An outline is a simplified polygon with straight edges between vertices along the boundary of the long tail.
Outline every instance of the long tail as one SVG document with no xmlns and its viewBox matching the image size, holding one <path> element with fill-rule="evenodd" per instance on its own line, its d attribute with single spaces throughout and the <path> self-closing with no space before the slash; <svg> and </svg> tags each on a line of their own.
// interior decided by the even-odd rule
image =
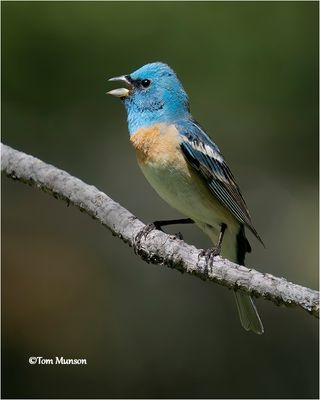
<svg viewBox="0 0 320 400">
<path fill-rule="evenodd" d="M 234 292 L 238 311 L 241 323 L 244 329 L 248 331 L 252 331 L 257 334 L 264 334 L 264 328 L 256 307 L 253 300 L 251 296 L 244 294 L 240 292 Z M 244 228 L 242 225 L 237 236 L 237 261 L 239 265 L 244 265 L 245 255 L 246 252 L 250 252 L 251 248 L 249 243 L 245 236 Z"/>
</svg>

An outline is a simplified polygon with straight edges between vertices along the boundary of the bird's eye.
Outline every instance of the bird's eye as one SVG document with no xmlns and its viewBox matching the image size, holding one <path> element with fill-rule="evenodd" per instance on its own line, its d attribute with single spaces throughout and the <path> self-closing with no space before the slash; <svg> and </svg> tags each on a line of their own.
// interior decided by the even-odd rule
<svg viewBox="0 0 320 400">
<path fill-rule="evenodd" d="M 145 88 L 149 87 L 151 83 L 152 82 L 148 79 L 145 79 L 141 81 L 141 85 Z"/>
</svg>

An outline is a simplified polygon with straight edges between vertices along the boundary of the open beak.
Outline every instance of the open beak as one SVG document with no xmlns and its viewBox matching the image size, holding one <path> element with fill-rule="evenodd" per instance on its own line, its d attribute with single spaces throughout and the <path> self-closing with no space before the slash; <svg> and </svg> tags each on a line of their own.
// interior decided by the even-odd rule
<svg viewBox="0 0 320 400">
<path fill-rule="evenodd" d="M 116 97 L 122 98 L 127 97 L 130 93 L 130 91 L 133 87 L 128 78 L 126 75 L 122 75 L 122 76 L 110 78 L 108 81 L 115 82 L 123 82 L 127 86 L 126 88 L 122 88 L 114 89 L 110 91 L 109 90 L 106 94 L 112 95 Z"/>
</svg>

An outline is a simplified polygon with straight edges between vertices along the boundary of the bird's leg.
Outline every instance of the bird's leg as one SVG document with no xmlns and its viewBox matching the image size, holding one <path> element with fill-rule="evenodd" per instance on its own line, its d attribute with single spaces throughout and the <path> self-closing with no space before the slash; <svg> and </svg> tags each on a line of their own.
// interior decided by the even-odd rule
<svg viewBox="0 0 320 400">
<path fill-rule="evenodd" d="M 220 255 L 221 247 L 225 231 L 227 227 L 228 226 L 224 223 L 222 223 L 221 226 L 220 232 L 217 245 L 216 248 L 216 249 L 218 252 L 217 256 L 218 255 Z"/>
<path fill-rule="evenodd" d="M 140 231 L 138 235 L 142 235 L 140 236 L 140 240 L 143 235 L 146 239 L 146 236 L 153 230 L 159 230 L 163 231 L 161 227 L 170 225 L 179 224 L 190 224 L 195 222 L 187 217 L 186 219 L 182 219 L 168 220 L 155 221 L 152 223 L 147 225 Z M 180 232 L 174 236 L 182 240 L 183 238 Z"/>
<path fill-rule="evenodd" d="M 156 221 L 152 224 L 154 224 L 156 229 L 162 230 L 161 227 L 164 226 L 178 224 L 191 224 L 195 222 L 192 219 L 188 218 L 184 219 L 166 220 Z"/>
<path fill-rule="evenodd" d="M 154 222 L 147 225 L 139 232 L 138 233 L 135 238 L 135 248 L 139 245 L 142 238 L 142 237 L 146 238 L 149 233 L 154 230 L 161 230 L 162 232 L 162 227 L 165 226 L 177 224 L 190 224 L 195 222 L 192 219 L 188 218 L 184 219 L 166 220 L 157 221 L 154 221 Z M 181 239 L 182 241 L 183 238 L 181 233 L 180 232 L 176 234 L 175 233 L 176 238 Z"/>
<path fill-rule="evenodd" d="M 152 225 L 150 226 L 154 229 L 157 229 L 162 231 L 162 227 L 165 226 L 179 224 L 190 224 L 195 222 L 191 219 L 189 218 L 185 218 L 187 219 L 166 220 L 156 221 L 151 224 L 148 226 Z M 180 231 L 174 235 L 178 238 L 178 239 L 183 240 L 183 237 Z"/>
<path fill-rule="evenodd" d="M 211 249 L 203 250 L 200 252 L 199 257 L 205 257 L 205 260 L 208 265 L 212 263 L 214 257 L 220 255 L 221 249 L 221 247 L 225 231 L 227 227 L 228 226 L 224 223 L 222 223 L 221 226 L 220 232 L 217 245 Z"/>
</svg>

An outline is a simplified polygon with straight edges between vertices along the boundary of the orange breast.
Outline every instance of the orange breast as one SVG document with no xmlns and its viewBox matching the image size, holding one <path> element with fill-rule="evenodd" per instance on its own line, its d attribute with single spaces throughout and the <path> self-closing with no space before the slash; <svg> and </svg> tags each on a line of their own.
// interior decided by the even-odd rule
<svg viewBox="0 0 320 400">
<path fill-rule="evenodd" d="M 172 162 L 178 158 L 182 157 L 180 150 L 180 140 L 179 135 L 174 125 L 157 124 L 151 127 L 139 129 L 135 134 L 131 136 L 131 141 L 135 149 L 138 161 L 140 164 L 155 163 L 164 164 Z"/>
</svg>

